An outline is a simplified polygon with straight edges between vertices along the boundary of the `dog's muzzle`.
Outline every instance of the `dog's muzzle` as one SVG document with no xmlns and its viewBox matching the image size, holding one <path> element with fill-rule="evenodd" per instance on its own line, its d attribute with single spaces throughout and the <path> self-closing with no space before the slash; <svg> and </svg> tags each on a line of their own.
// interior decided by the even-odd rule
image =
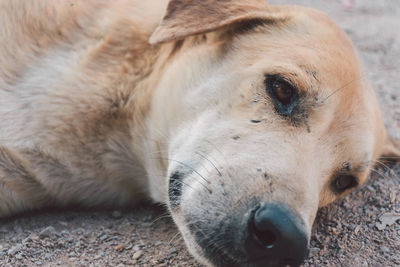
<svg viewBox="0 0 400 267">
<path fill-rule="evenodd" d="M 262 267 L 267 266 L 271 267 L 278 266 L 299 266 L 303 261 L 306 255 L 308 242 L 306 231 L 301 219 L 297 214 L 282 204 L 270 203 L 262 203 L 264 204 L 250 205 L 242 209 L 229 212 L 212 226 L 208 223 L 201 223 L 193 224 L 191 231 L 194 235 L 198 244 L 202 247 L 203 255 L 216 266 L 253 266 Z"/>
</svg>

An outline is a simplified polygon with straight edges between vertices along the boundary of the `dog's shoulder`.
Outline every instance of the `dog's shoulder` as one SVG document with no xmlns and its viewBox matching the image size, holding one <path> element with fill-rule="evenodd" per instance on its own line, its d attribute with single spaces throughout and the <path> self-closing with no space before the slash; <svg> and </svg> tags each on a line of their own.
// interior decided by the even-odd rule
<svg viewBox="0 0 400 267">
<path fill-rule="evenodd" d="M 155 51 L 148 43 L 149 36 L 160 20 L 164 7 L 164 1 L 156 1 L 151 5 L 142 1 L 130 1 L 126 0 L 110 1 L 99 0 L 93 1 L 52 1 L 48 0 L 30 1 L 17 0 L 0 2 L 0 23 L 3 27 L 0 31 L 0 91 L 4 94 L 3 101 L 12 103 L 17 96 L 19 102 L 26 100 L 34 105 L 38 95 L 43 99 L 54 97 L 56 91 L 58 99 L 68 99 L 69 104 L 89 100 L 93 103 L 97 103 L 93 96 L 101 96 L 104 101 L 112 103 L 112 110 L 121 103 L 116 104 L 114 98 L 126 99 L 124 90 L 128 83 L 130 88 L 134 86 L 152 71 L 152 65 L 155 59 Z"/>
<path fill-rule="evenodd" d="M 91 1 L 53 1 L 49 0 L 29 1 L 0 1 L 0 25 L 4 26 L 0 30 L 0 115 L 2 119 L 0 137 L 8 145 L 23 147 L 32 147 L 36 144 L 48 145 L 57 150 L 66 145 L 71 138 L 82 138 L 81 143 L 94 144 L 93 150 L 97 150 L 96 146 L 117 131 L 128 132 L 126 118 L 143 116 L 150 100 L 150 96 L 145 89 L 149 87 L 142 82 L 151 73 L 157 54 L 155 47 L 149 45 L 147 39 L 160 20 L 164 7 L 163 1 L 157 1 L 153 6 L 138 0 L 130 1 L 126 0 L 110 1 L 101 0 Z M 80 146 L 79 150 L 88 149 Z"/>
</svg>

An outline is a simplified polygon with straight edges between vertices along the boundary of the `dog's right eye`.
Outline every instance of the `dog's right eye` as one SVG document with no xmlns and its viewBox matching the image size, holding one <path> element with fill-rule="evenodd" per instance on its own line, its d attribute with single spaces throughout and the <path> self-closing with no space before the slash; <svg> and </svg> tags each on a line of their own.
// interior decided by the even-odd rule
<svg viewBox="0 0 400 267">
<path fill-rule="evenodd" d="M 358 181 L 357 180 L 354 176 L 348 175 L 341 175 L 334 180 L 332 184 L 333 190 L 338 193 L 342 193 L 347 190 L 351 188 L 355 187 L 358 185 Z"/>
<path fill-rule="evenodd" d="M 268 93 L 274 101 L 275 108 L 279 114 L 287 116 L 291 114 L 295 106 L 296 100 L 298 98 L 298 94 L 297 89 L 293 86 L 287 81 L 279 76 L 275 75 L 267 76 L 265 81 L 265 85 Z"/>
</svg>

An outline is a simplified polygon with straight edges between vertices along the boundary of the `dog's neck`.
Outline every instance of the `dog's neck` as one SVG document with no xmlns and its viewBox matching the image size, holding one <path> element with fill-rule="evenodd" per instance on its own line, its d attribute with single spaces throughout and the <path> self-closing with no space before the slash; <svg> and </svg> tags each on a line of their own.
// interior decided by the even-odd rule
<svg viewBox="0 0 400 267">
<path fill-rule="evenodd" d="M 138 124 L 145 126 L 140 129 L 142 138 L 136 144 L 140 143 L 141 148 L 136 151 L 144 151 L 145 156 L 143 156 L 145 169 L 149 177 L 149 183 L 152 199 L 162 203 L 166 201 L 168 168 L 170 161 L 175 159 L 171 158 L 170 146 L 179 131 L 184 124 L 191 120 L 191 112 L 197 108 L 194 106 L 192 111 L 181 108 L 183 103 L 188 100 L 193 83 L 200 84 L 204 81 L 200 77 L 207 77 L 214 67 L 214 61 L 223 54 L 224 44 L 220 42 L 216 33 L 208 33 L 210 34 L 193 36 L 188 38 L 154 46 L 149 46 L 149 49 L 156 49 L 157 58 L 156 56 L 150 75 L 142 80 L 138 89 L 141 88 L 148 94 L 149 104 L 145 110 L 146 112 L 145 120 Z M 137 120 L 144 119 L 140 115 Z M 201 80 L 192 80 L 196 77 Z M 195 77 L 192 73 L 196 73 Z"/>
</svg>

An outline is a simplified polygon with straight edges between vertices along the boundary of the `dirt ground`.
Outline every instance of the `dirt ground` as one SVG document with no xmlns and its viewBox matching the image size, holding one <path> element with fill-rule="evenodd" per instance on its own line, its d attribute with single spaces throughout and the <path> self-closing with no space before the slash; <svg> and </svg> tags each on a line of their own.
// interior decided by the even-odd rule
<svg viewBox="0 0 400 267">
<path fill-rule="evenodd" d="M 135 210 L 125 211 L 56 211 L 48 211 L 37 214 L 27 215 L 0 222 L 0 266 L 199 266 L 187 252 L 182 239 L 164 208 L 155 206 L 146 206 Z M 400 266 L 400 164 L 390 166 L 379 166 L 367 184 L 343 200 L 321 210 L 316 221 L 310 246 L 310 254 L 303 266 Z M 294 3 L 311 6 L 327 12 L 350 36 L 354 42 L 364 63 L 367 75 L 375 88 L 384 112 L 384 119 L 391 135 L 400 138 L 400 0 L 358 0 L 353 11 L 345 11 L 337 0 L 270 0 L 269 3 Z"/>
</svg>

